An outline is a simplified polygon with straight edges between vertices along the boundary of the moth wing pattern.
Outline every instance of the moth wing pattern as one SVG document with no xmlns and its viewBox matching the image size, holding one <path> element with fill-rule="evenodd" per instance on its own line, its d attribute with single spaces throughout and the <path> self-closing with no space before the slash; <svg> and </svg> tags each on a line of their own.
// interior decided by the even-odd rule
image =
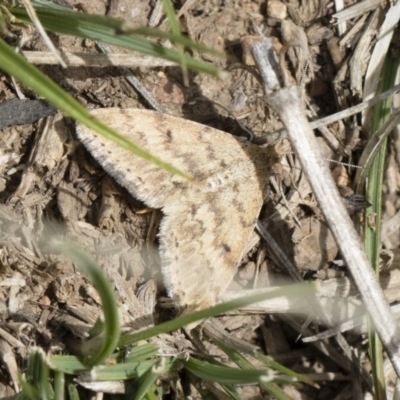
<svg viewBox="0 0 400 400">
<path fill-rule="evenodd" d="M 213 305 L 224 291 L 234 275 L 262 204 L 264 189 L 273 160 L 265 151 L 256 146 L 241 142 L 227 133 L 193 122 L 147 110 L 108 108 L 91 111 L 93 115 L 145 150 L 193 176 L 196 181 L 190 182 L 143 159 L 81 125 L 76 128 L 78 137 L 102 167 L 133 195 L 152 207 L 163 209 L 164 215 L 160 230 L 160 244 L 163 275 L 169 295 L 182 307 L 190 305 L 190 309 L 200 309 Z"/>
<path fill-rule="evenodd" d="M 196 180 L 200 181 L 219 170 L 228 166 L 233 162 L 232 157 L 236 150 L 240 151 L 241 147 L 237 140 L 224 132 L 190 121 L 149 110 L 135 109 L 106 108 L 93 110 L 91 114 L 117 131 L 138 146 L 189 174 Z M 156 208 L 161 208 L 168 202 L 168 198 L 174 196 L 176 192 L 187 188 L 188 180 L 173 174 L 137 156 L 84 126 L 77 125 L 77 135 L 84 145 L 104 169 L 132 194 L 150 206 Z"/>
<path fill-rule="evenodd" d="M 163 210 L 165 215 L 160 228 L 160 249 L 164 281 L 170 295 L 178 305 L 189 306 L 188 312 L 206 308 L 216 304 L 236 273 L 238 265 L 243 256 L 244 249 L 252 232 L 263 201 L 263 191 L 261 186 L 254 182 L 255 178 L 248 177 L 239 182 L 240 191 L 234 191 L 231 185 L 222 188 L 217 192 L 192 190 L 182 196 L 180 201 L 167 205 Z"/>
</svg>

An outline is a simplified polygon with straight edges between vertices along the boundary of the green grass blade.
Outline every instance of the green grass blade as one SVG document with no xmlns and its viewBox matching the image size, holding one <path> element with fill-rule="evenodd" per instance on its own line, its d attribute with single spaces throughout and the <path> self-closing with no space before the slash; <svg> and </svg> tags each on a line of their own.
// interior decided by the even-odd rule
<svg viewBox="0 0 400 400">
<path fill-rule="evenodd" d="M 87 366 L 83 364 L 79 358 L 75 356 L 69 355 L 60 355 L 48 354 L 48 363 L 50 367 L 54 370 L 70 375 L 74 375 L 87 370 Z"/>
<path fill-rule="evenodd" d="M 386 145 L 387 139 L 382 141 L 380 149 L 373 162 L 369 174 L 366 195 L 367 200 L 373 205 L 366 210 L 364 230 L 364 244 L 366 252 L 377 275 L 379 275 L 379 265 L 381 245 L 382 203 L 382 189 L 383 183 L 386 152 Z M 370 325 L 368 334 L 371 360 L 373 368 L 372 368 L 376 398 L 379 399 L 386 399 L 385 376 L 383 365 L 383 351 L 381 342 L 375 331 L 374 327 Z M 377 93 L 381 93 L 390 88 L 394 85 L 395 80 L 400 61 L 400 57 L 394 59 L 387 55 L 381 74 L 381 79 Z M 373 110 L 371 129 L 372 136 L 388 121 L 392 113 L 392 97 L 375 106 Z M 374 218 L 374 226 L 370 227 L 370 217 Z"/>
<path fill-rule="evenodd" d="M 260 370 L 256 369 L 250 370 L 244 370 L 223 366 L 215 365 L 205 361 L 200 361 L 191 357 L 187 360 L 182 361 L 189 372 L 205 381 L 211 382 L 215 382 L 228 385 L 253 384 L 258 384 L 270 379 L 272 379 L 267 370 Z"/>
<path fill-rule="evenodd" d="M 56 371 L 54 375 L 54 400 L 65 400 L 65 376 L 64 372 Z"/>
<path fill-rule="evenodd" d="M 133 379 L 137 379 L 144 375 L 147 371 L 155 366 L 159 361 L 159 357 L 158 359 L 146 360 L 138 362 L 128 363 L 120 363 L 113 365 L 103 365 L 96 367 L 89 371 L 85 372 L 80 375 L 84 380 L 86 376 L 89 376 L 91 380 L 102 381 L 115 381 Z M 162 361 L 164 362 L 163 367 L 165 371 L 168 371 L 175 366 L 176 360 L 172 358 L 166 358 Z"/>
<path fill-rule="evenodd" d="M 23 377 L 20 379 L 20 383 L 22 390 L 17 396 L 16 400 L 41 400 L 39 391 L 32 385 L 30 384 Z"/>
<path fill-rule="evenodd" d="M 184 315 L 174 319 L 174 320 L 166 322 L 145 330 L 129 335 L 122 336 L 118 346 L 123 347 L 127 345 L 132 344 L 140 340 L 145 340 L 162 333 L 167 333 L 198 321 L 231 311 L 250 304 L 281 296 L 309 296 L 314 294 L 315 288 L 313 284 L 306 283 L 308 284 L 301 284 L 289 285 L 271 289 L 266 293 L 260 293 L 250 296 L 245 297 L 220 304 L 205 310 L 198 311 L 189 315 Z"/>
<path fill-rule="evenodd" d="M 104 365 L 93 368 L 90 372 L 90 378 L 97 381 L 115 381 L 131 379 L 135 379 L 143 375 L 158 362 L 155 358 L 154 360 L 147 360 L 139 362 L 129 363 L 121 363 L 113 365 Z M 83 376 L 87 375 L 85 372 Z"/>
<path fill-rule="evenodd" d="M 113 352 L 118 342 L 120 333 L 119 314 L 117 305 L 114 294 L 106 277 L 100 267 L 95 263 L 93 259 L 75 245 L 64 241 L 63 242 L 54 240 L 53 243 L 54 248 L 60 251 L 74 262 L 90 279 L 94 287 L 98 292 L 101 299 L 103 315 L 104 315 L 104 326 L 103 339 L 100 348 L 90 358 L 85 358 L 84 363 L 90 367 L 104 362 Z"/>
<path fill-rule="evenodd" d="M 75 375 L 85 371 L 87 368 L 78 357 L 70 355 L 56 355 L 50 354 L 47 358 L 48 365 L 54 370 L 70 375 Z M 114 354 L 107 358 L 110 360 L 115 360 L 115 362 L 124 363 L 138 363 L 138 362 L 155 356 L 159 352 L 159 348 L 157 345 L 149 343 L 135 347 L 130 351 L 125 360 L 125 352 L 123 351 Z"/>
<path fill-rule="evenodd" d="M 182 37 L 181 33 L 178 19 L 176 18 L 175 11 L 172 4 L 171 0 L 163 0 L 163 7 L 171 27 L 172 33 L 177 37 Z M 180 44 L 175 43 L 177 45 L 180 58 L 180 65 L 182 69 L 184 83 L 187 87 L 189 83 L 187 64 L 185 58 L 184 51 L 184 47 Z"/>
<path fill-rule="evenodd" d="M 70 383 L 68 386 L 68 390 L 69 400 L 80 400 L 79 394 L 76 385 L 74 383 Z"/>
<path fill-rule="evenodd" d="M 213 49 L 203 45 L 188 38 L 180 33 L 176 34 L 173 32 L 165 32 L 155 28 L 148 27 L 144 27 L 132 29 L 123 20 L 106 16 L 89 14 L 79 13 L 70 9 L 47 0 L 34 0 L 30 2 L 36 9 L 40 9 L 46 12 L 49 10 L 56 10 L 52 15 L 56 14 L 62 17 L 68 17 L 79 22 L 75 24 L 71 24 L 73 30 L 66 32 L 66 34 L 75 35 L 76 31 L 74 26 L 79 25 L 80 20 L 90 23 L 100 27 L 99 31 L 105 31 L 109 29 L 119 35 L 133 33 L 137 35 L 166 39 L 197 51 L 223 57 L 224 55 Z M 20 8 L 16 9 L 12 8 L 11 13 L 14 9 L 18 13 L 22 11 L 24 20 L 29 23 L 25 10 Z M 70 29 L 64 20 L 62 29 Z M 174 11 L 172 7 L 172 12 Z"/>
<path fill-rule="evenodd" d="M 159 377 L 163 372 L 164 370 L 162 366 L 156 364 L 145 373 L 139 380 L 137 386 L 137 390 L 135 394 L 134 400 L 140 400 L 144 398 L 152 392 L 152 388 L 154 388 L 154 384 Z M 164 359 L 160 359 L 158 364 L 162 364 Z"/>
<path fill-rule="evenodd" d="M 160 350 L 159 351 L 159 346 L 155 344 L 149 343 L 150 344 L 146 344 L 135 347 L 130 351 L 126 358 L 126 362 L 135 362 L 150 358 L 156 355 Z"/>
<path fill-rule="evenodd" d="M 282 365 L 273 360 L 266 356 L 258 352 L 253 356 L 257 359 L 262 362 L 268 367 L 273 369 L 281 374 L 287 375 L 292 378 L 300 382 L 302 382 L 315 386 L 315 383 L 304 375 L 297 373 Z"/>
<path fill-rule="evenodd" d="M 21 384 L 23 391 L 23 393 L 31 399 L 36 400 L 52 400 L 53 396 L 53 391 L 49 383 L 49 368 L 46 362 L 44 353 L 42 349 L 34 347 L 30 351 L 28 358 L 25 378 L 21 379 Z"/>
<path fill-rule="evenodd" d="M 56 9 L 45 6 L 36 6 L 35 9 L 38 17 L 44 28 L 49 31 L 69 35 L 86 38 L 116 46 L 124 47 L 129 49 L 135 51 L 169 60 L 179 64 L 182 56 L 178 51 L 171 49 L 150 41 L 136 34 L 118 34 L 118 32 L 123 32 L 125 23 L 123 20 L 99 15 L 91 15 L 77 12 L 66 8 L 62 9 L 60 8 Z M 184 53 L 184 61 L 189 68 L 216 76 L 220 76 L 220 70 L 216 67 L 210 64 L 195 59 Z M 32 24 L 25 9 L 21 8 L 11 8 L 9 11 L 17 18 L 26 23 Z M 180 35 L 175 35 L 174 39 L 177 44 L 182 40 Z M 187 39 L 183 40 L 187 43 Z"/>
<path fill-rule="evenodd" d="M 4 15 L 1 9 L 0 10 L 0 31 L 3 35 L 4 34 L 7 32 L 7 25 L 6 21 L 4 17 Z"/>
<path fill-rule="evenodd" d="M 247 370 L 255 368 L 248 360 L 235 350 L 227 347 L 220 343 L 216 343 L 230 358 L 233 361 L 242 369 Z M 276 383 L 272 382 L 260 382 L 260 387 L 265 390 L 279 400 L 291 400 Z M 292 377 L 295 373 L 286 368 Z"/>
<path fill-rule="evenodd" d="M 154 384 L 152 389 L 148 391 L 144 397 L 145 400 L 158 400 L 163 397 L 158 397 L 156 394 L 157 389 L 155 385 Z"/>
<path fill-rule="evenodd" d="M 76 120 L 135 154 L 160 167 L 190 180 L 190 176 L 172 166 L 171 164 L 164 162 L 158 158 L 143 150 L 109 127 L 95 118 L 77 101 L 38 69 L 29 63 L 2 40 L 0 38 L 0 69 L 12 76 L 30 88 Z"/>
<path fill-rule="evenodd" d="M 369 174 L 367 190 L 366 196 L 368 201 L 373 205 L 366 210 L 365 238 L 364 240 L 366 252 L 370 257 L 373 267 L 377 273 L 379 269 L 379 255 L 381 244 L 381 240 L 380 236 L 381 232 L 382 191 L 384 166 L 386 151 L 386 139 L 382 144 L 378 154 L 372 164 Z M 380 127 L 388 121 L 392 113 L 392 97 L 374 107 L 371 128 L 372 135 L 378 131 Z M 382 79 L 378 91 L 382 92 L 393 86 L 397 70 L 399 64 L 399 60 L 395 60 L 387 57 L 382 70 Z M 368 224 L 368 217 L 372 214 L 376 214 L 375 223 L 373 229 Z"/>
<path fill-rule="evenodd" d="M 171 31 L 177 36 L 181 36 L 180 25 L 179 27 L 179 22 L 175 14 L 175 11 L 172 2 L 169 0 L 162 0 L 163 6 L 165 12 L 171 27 Z"/>
<path fill-rule="evenodd" d="M 68 9 L 70 10 L 70 8 L 66 8 L 66 7 L 56 3 L 56 2 L 49 0 L 31 0 L 31 4 L 35 7 L 41 7 L 53 9 L 62 11 Z M 23 4 L 22 0 L 18 0 L 18 2 L 21 6 Z"/>
<path fill-rule="evenodd" d="M 239 393 L 236 390 L 233 385 L 229 385 L 221 384 L 221 386 L 224 390 L 230 397 L 231 399 L 236 400 L 243 400 Z"/>
</svg>

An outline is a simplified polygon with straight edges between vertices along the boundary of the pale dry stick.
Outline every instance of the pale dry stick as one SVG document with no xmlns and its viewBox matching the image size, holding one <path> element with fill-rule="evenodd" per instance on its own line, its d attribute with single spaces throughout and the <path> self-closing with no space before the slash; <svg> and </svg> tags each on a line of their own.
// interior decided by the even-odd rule
<svg viewBox="0 0 400 400">
<path fill-rule="evenodd" d="M 5 365 L 12 379 L 15 392 L 19 392 L 20 388 L 19 387 L 19 376 L 17 362 L 15 353 L 9 343 L 0 340 L 0 359 L 3 365 Z"/>
<path fill-rule="evenodd" d="M 59 64 L 63 67 L 66 68 L 67 66 L 52 42 L 48 36 L 36 14 L 35 10 L 32 5 L 30 1 L 31 0 L 23 0 L 23 3 L 30 18 L 32 22 L 40 34 L 44 41 L 47 46 L 51 51 L 57 59 Z"/>
<path fill-rule="evenodd" d="M 394 393 L 392 399 L 395 400 L 400 400 L 400 379 L 397 379 L 395 384 Z"/>
<path fill-rule="evenodd" d="M 361 112 L 383 101 L 397 93 L 400 92 L 400 83 L 392 88 L 371 99 L 368 100 L 349 108 L 318 120 L 309 122 L 310 129 L 316 129 L 322 126 L 325 126 L 346 118 Z M 286 137 L 287 133 L 286 129 L 282 129 L 282 130 L 271 133 L 266 136 L 259 139 L 260 143 L 261 141 L 270 143 Z"/>
<path fill-rule="evenodd" d="M 0 340 L 4 340 L 8 342 L 12 347 L 17 348 L 21 351 L 25 351 L 26 349 L 26 347 L 23 342 L 22 342 L 12 335 L 0 327 Z"/>
<path fill-rule="evenodd" d="M 349 346 L 346 341 L 339 332 L 336 337 L 337 342 L 346 356 L 350 364 L 354 364 L 352 360 L 353 360 L 354 356 L 352 350 Z M 323 308 L 318 303 L 314 304 L 315 310 L 317 310 L 318 314 L 323 321 L 330 327 L 332 323 L 330 316 L 326 314 Z M 357 364 L 358 365 L 353 365 L 359 372 L 371 388 L 371 380 L 370 380 L 367 372 Z M 293 271 L 295 268 L 287 258 L 280 250 L 278 257 L 283 261 L 286 268 L 291 267 L 289 271 Z M 265 238 L 270 245 L 271 238 L 268 232 L 264 232 L 260 231 L 262 225 L 259 221 L 257 227 L 260 234 Z M 304 325 L 298 329 L 300 333 L 304 336 L 305 329 Z M 280 247 L 275 243 L 274 249 L 276 250 Z M 345 368 L 349 366 L 347 363 L 341 366 Z M 338 359 L 334 361 L 341 361 L 342 363 L 343 359 Z M 270 56 L 270 60 L 274 60 L 274 58 Z M 324 349 L 328 351 L 328 348 Z"/>
<path fill-rule="evenodd" d="M 368 20 L 363 33 L 360 38 L 349 60 L 349 71 L 350 81 L 349 83 L 352 94 L 362 99 L 363 95 L 363 69 L 364 61 L 369 55 L 372 41 L 376 34 L 376 30 L 382 13 L 380 8 L 377 8 L 371 15 Z"/>
<path fill-rule="evenodd" d="M 329 147 L 337 154 L 343 157 L 347 156 L 345 148 L 342 145 L 335 135 L 333 135 L 327 127 L 319 127 L 318 129 L 322 135 Z"/>
<path fill-rule="evenodd" d="M 325 340 L 338 334 L 339 331 L 343 333 L 347 331 L 353 330 L 357 328 L 357 331 L 363 334 L 367 334 L 368 328 L 368 322 L 365 315 L 359 317 L 353 318 L 336 326 L 335 328 L 329 329 L 318 334 L 303 338 L 303 342 L 308 343 L 319 340 Z M 400 305 L 397 304 L 393 306 L 392 305 L 391 310 L 394 316 L 398 319 L 400 318 Z"/>
<path fill-rule="evenodd" d="M 163 3 L 162 5 L 162 0 L 157 0 L 156 4 L 154 6 L 150 16 L 148 24 L 150 27 L 154 27 L 158 26 L 164 14 Z"/>
<path fill-rule="evenodd" d="M 93 378 L 90 377 L 89 372 L 83 372 L 79 374 L 79 378 L 75 378 L 74 381 L 75 382 L 85 389 L 90 390 L 98 395 L 94 398 L 100 400 L 104 398 L 102 394 L 104 393 L 110 393 L 118 395 L 118 394 L 122 395 L 126 395 L 127 393 L 126 383 L 122 381 L 91 381 Z"/>
<path fill-rule="evenodd" d="M 98 67 L 121 66 L 134 68 L 137 67 L 145 67 L 150 68 L 172 66 L 177 65 L 174 62 L 150 56 L 139 54 L 106 54 L 80 53 L 63 53 L 63 57 L 69 67 L 85 66 L 88 67 Z M 57 57 L 52 52 L 32 51 L 21 51 L 22 55 L 30 62 L 37 65 L 52 65 L 59 64 Z"/>
<path fill-rule="evenodd" d="M 339 37 L 343 36 L 347 29 L 347 26 L 346 21 L 343 21 L 338 23 L 338 29 Z M 336 12 L 339 12 L 343 10 L 344 8 L 344 1 L 342 0 L 334 0 L 334 1 Z"/>
<path fill-rule="evenodd" d="M 195 0 L 187 0 L 182 6 L 178 12 L 177 15 L 177 19 L 178 19 L 185 13 L 189 11 L 190 7 L 191 7 L 195 4 Z"/>
<path fill-rule="evenodd" d="M 307 317 L 309 313 L 309 304 L 308 299 L 303 296 L 294 296 L 289 294 L 286 296 L 276 297 L 246 306 L 229 313 L 230 314 L 238 315 L 261 314 L 295 314 L 302 317 Z M 248 295 L 251 295 L 265 293 L 269 293 L 276 286 L 272 287 L 251 289 L 231 290 L 226 291 L 221 297 L 221 302 L 226 302 L 242 298 Z"/>
<path fill-rule="evenodd" d="M 354 364 L 350 358 L 344 355 L 326 341 L 317 341 L 310 343 L 334 362 L 340 366 L 347 371 L 354 371 Z M 302 331 L 306 337 L 310 336 L 314 333 L 310 329 L 302 327 L 297 318 L 295 318 L 289 314 L 280 315 L 280 319 L 293 328 L 296 332 Z M 372 380 L 369 374 L 363 369 L 359 366 L 358 372 L 361 374 L 365 382 L 368 384 L 369 388 L 372 388 Z"/>
<path fill-rule="evenodd" d="M 265 229 L 261 221 L 259 219 L 256 224 L 257 230 L 267 243 L 274 253 L 275 255 L 287 270 L 293 279 L 297 282 L 302 282 L 303 280 L 298 270 L 295 266 L 281 249 L 280 247 L 269 233 L 267 229 Z M 313 309 L 318 317 L 328 326 L 332 326 L 333 324 L 332 318 L 326 313 L 322 305 L 318 302 L 308 300 L 306 306 L 308 310 Z M 338 332 L 336 338 L 337 342 L 346 356 L 350 363 L 352 363 L 353 355 L 352 350 L 340 332 Z M 371 381 L 368 377 L 368 373 L 359 365 L 354 366 L 358 368 L 360 373 L 368 384 L 371 385 Z M 299 332 L 304 336 L 306 329 L 304 326 L 300 328 Z M 342 364 L 343 360 L 340 358 L 341 365 L 344 369 L 348 367 L 348 363 Z M 326 346 L 326 350 L 330 349 L 330 346 Z M 300 306 L 305 303 L 299 302 Z"/>
<path fill-rule="evenodd" d="M 309 125 L 311 129 L 315 129 L 321 126 L 325 126 L 327 125 L 346 118 L 356 114 L 365 110 L 383 101 L 392 96 L 400 91 L 400 84 L 399 84 L 388 90 L 373 98 L 356 105 L 347 109 L 334 114 L 330 116 L 319 119 L 320 120 L 310 122 Z"/>
<path fill-rule="evenodd" d="M 268 39 L 264 38 L 258 42 L 254 43 L 252 48 L 253 54 L 264 82 L 264 88 L 268 103 L 279 116 L 286 127 L 292 145 L 300 161 L 315 195 L 318 203 L 333 234 L 365 304 L 369 314 L 398 376 L 400 376 L 400 333 L 389 306 L 377 281 L 369 261 L 362 247 L 361 241 L 343 204 L 335 183 L 327 166 L 324 162 L 317 142 L 309 125 L 297 95 L 297 88 L 293 85 L 282 89 L 279 77 L 279 70 L 276 66 L 276 62 L 270 62 L 272 51 L 272 47 Z"/>
<path fill-rule="evenodd" d="M 286 269 L 289 274 L 295 282 L 302 282 L 304 281 L 298 269 L 291 261 L 282 250 L 273 237 L 264 226 L 262 222 L 259 219 L 256 223 L 256 228 L 261 237 L 267 242 L 270 248 L 271 248 L 275 255 L 280 261 Z"/>
<path fill-rule="evenodd" d="M 264 312 L 276 314 L 283 314 L 279 317 L 286 321 L 298 331 L 303 331 L 308 337 L 312 332 L 296 323 L 288 314 L 306 314 L 310 306 L 309 302 L 310 298 L 289 296 L 283 296 L 278 298 L 274 298 L 245 308 L 243 310 L 247 316 L 253 310 L 257 313 Z M 206 324 L 201 327 L 209 337 L 220 341 L 229 347 L 251 354 L 255 349 L 255 347 L 229 337 L 221 328 L 219 321 L 213 318 L 206 321 Z M 311 344 L 328 356 L 344 370 L 351 372 L 355 367 L 352 363 L 348 347 L 344 349 L 346 356 L 338 352 L 332 345 L 318 341 Z M 243 297 L 244 293 L 242 290 L 237 292 L 228 291 L 224 293 L 222 301 L 228 301 Z M 357 365 L 359 372 L 369 387 L 372 387 L 372 381 L 366 370 Z M 256 293 L 269 292 L 271 288 L 265 289 L 256 289 L 247 291 L 252 294 Z M 238 314 L 241 314 L 240 309 Z"/>
<path fill-rule="evenodd" d="M 351 29 L 349 29 L 339 42 L 340 47 L 342 48 L 348 45 L 347 44 L 347 43 L 354 39 L 355 35 L 359 33 L 361 28 L 364 24 L 365 21 L 368 16 L 367 12 L 366 14 L 365 14 L 361 17 Z"/>
<path fill-rule="evenodd" d="M 366 13 L 371 10 L 374 10 L 382 4 L 382 0 L 365 0 L 355 3 L 354 5 L 347 7 L 340 11 L 332 15 L 332 19 L 333 18 L 337 19 L 337 24 L 347 20 L 355 18 Z"/>
</svg>

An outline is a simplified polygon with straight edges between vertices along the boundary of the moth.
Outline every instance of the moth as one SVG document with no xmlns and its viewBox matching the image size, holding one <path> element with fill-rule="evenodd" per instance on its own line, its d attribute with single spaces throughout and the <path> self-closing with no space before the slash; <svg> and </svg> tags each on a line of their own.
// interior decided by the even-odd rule
<svg viewBox="0 0 400 400">
<path fill-rule="evenodd" d="M 244 142 L 224 132 L 197 123 L 148 110 L 134 109 L 106 108 L 93 111 L 93 115 L 119 132 L 137 145 L 192 176 L 194 180 L 190 181 L 169 172 L 139 157 L 81 125 L 77 125 L 77 135 L 87 149 L 105 170 L 134 196 L 153 208 L 161 208 L 164 215 L 159 232 L 161 267 L 165 285 L 169 295 L 179 307 L 191 311 L 203 309 L 216 304 L 234 276 L 244 252 L 245 247 L 254 227 L 263 202 L 264 193 L 272 165 L 280 160 L 272 147 L 263 148 L 248 142 Z"/>
</svg>

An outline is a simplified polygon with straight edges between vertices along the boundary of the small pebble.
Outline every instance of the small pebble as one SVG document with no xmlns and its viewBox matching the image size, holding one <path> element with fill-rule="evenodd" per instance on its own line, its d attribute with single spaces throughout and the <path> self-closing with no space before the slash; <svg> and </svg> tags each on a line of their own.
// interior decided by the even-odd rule
<svg viewBox="0 0 400 400">
<path fill-rule="evenodd" d="M 268 17 L 283 20 L 287 17 L 287 6 L 283 3 L 279 1 L 275 0 L 269 0 L 267 6 L 267 15 Z"/>
</svg>

